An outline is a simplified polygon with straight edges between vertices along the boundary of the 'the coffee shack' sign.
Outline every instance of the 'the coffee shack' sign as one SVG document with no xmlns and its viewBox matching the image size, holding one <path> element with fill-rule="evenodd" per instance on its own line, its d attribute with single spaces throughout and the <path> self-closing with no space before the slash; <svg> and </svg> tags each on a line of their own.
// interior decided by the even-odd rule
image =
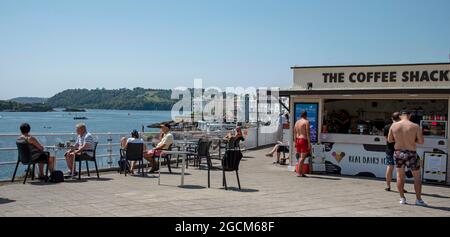
<svg viewBox="0 0 450 237">
<path fill-rule="evenodd" d="M 400 80 L 403 82 L 450 82 L 449 78 L 449 74 L 450 70 L 436 70 L 432 71 L 404 71 L 401 75 L 401 79 L 396 71 L 384 72 L 353 72 L 348 75 L 344 72 L 338 73 L 322 73 L 324 83 L 345 83 L 347 79 L 347 81 L 351 83 L 368 83 L 372 82 L 377 83 L 395 83 Z"/>
<path fill-rule="evenodd" d="M 402 89 L 411 88 L 425 88 L 429 89 L 450 88 L 450 64 L 426 64 L 422 65 L 407 65 L 377 66 L 333 67 L 294 67 L 294 89 L 314 90 L 333 89 L 377 89 L 398 88 Z"/>
</svg>

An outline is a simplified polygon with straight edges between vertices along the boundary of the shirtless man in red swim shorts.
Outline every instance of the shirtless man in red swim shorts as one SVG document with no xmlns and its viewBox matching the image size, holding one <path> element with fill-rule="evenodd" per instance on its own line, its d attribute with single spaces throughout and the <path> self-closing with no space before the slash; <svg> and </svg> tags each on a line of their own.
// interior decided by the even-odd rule
<svg viewBox="0 0 450 237">
<path fill-rule="evenodd" d="M 306 177 L 306 175 L 302 173 L 302 168 L 305 160 L 307 156 L 310 151 L 311 146 L 310 141 L 310 123 L 307 118 L 307 113 L 306 111 L 302 111 L 301 115 L 301 119 L 296 122 L 294 129 L 294 135 L 296 150 L 298 154 L 300 154 L 299 166 L 298 171 L 298 177 Z"/>
</svg>

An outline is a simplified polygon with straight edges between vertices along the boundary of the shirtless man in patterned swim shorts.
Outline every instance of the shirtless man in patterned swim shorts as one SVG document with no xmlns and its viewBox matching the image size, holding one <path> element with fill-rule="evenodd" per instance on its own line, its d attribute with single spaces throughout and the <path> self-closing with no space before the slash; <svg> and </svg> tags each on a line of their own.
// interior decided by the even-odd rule
<svg viewBox="0 0 450 237">
<path fill-rule="evenodd" d="M 420 160 L 416 151 L 417 144 L 424 144 L 424 139 L 421 128 L 416 124 L 410 121 L 411 113 L 405 110 L 400 112 L 401 113 L 399 122 L 393 124 L 390 129 L 388 137 L 388 141 L 391 143 L 395 143 L 395 150 L 394 155 L 397 171 L 397 187 L 401 197 L 400 204 L 407 204 L 404 193 L 405 175 L 405 168 L 407 167 L 411 169 L 414 177 L 414 186 L 416 194 L 416 205 L 424 206 L 428 205 L 422 200 L 421 196 L 422 186 L 420 174 Z"/>
</svg>

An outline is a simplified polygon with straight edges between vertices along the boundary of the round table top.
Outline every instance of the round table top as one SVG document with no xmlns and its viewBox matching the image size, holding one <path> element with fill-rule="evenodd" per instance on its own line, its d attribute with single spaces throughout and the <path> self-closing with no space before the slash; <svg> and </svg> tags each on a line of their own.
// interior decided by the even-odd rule
<svg viewBox="0 0 450 237">
<path fill-rule="evenodd" d="M 54 145 L 50 145 L 48 146 L 44 146 L 45 149 L 53 149 L 51 150 L 56 149 L 65 149 L 65 147 L 61 147 Z"/>
</svg>

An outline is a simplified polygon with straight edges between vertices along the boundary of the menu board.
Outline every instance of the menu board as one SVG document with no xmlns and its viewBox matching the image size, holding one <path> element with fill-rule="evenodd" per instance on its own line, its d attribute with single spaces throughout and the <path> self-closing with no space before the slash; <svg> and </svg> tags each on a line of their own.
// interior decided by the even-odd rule
<svg viewBox="0 0 450 237">
<path fill-rule="evenodd" d="M 302 111 L 306 111 L 307 113 L 307 118 L 310 122 L 310 135 L 311 143 L 317 143 L 318 141 L 318 112 L 319 114 L 318 107 L 319 107 L 318 103 L 295 103 L 295 122 L 301 118 L 300 116 L 301 116 Z"/>
<path fill-rule="evenodd" d="M 447 161 L 448 157 L 447 154 L 433 153 L 429 152 L 425 152 L 424 155 L 424 162 L 423 179 L 431 181 L 444 182 L 446 182 L 447 178 Z"/>
</svg>

